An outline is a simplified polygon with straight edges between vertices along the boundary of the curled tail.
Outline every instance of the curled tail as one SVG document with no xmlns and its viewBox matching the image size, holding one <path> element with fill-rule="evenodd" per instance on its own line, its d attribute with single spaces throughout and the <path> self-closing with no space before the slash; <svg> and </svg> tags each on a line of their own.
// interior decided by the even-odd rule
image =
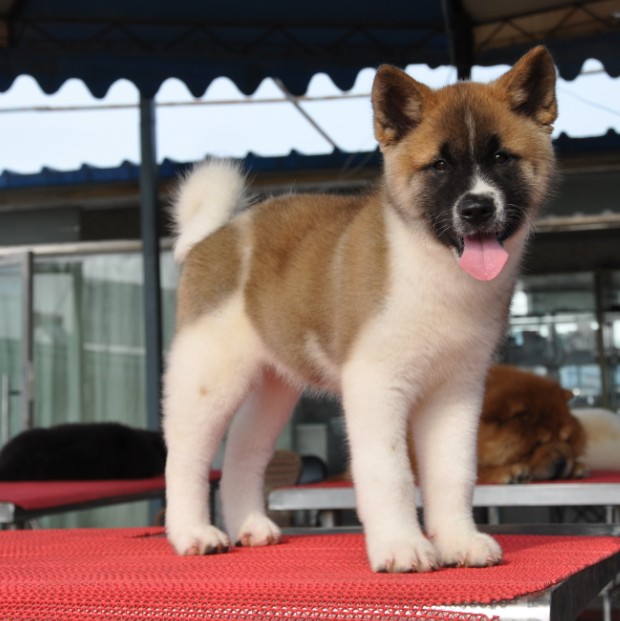
<svg viewBox="0 0 620 621">
<path fill-rule="evenodd" d="M 245 177 L 237 163 L 229 160 L 211 159 L 196 165 L 184 178 L 177 189 L 172 212 L 175 226 L 176 240 L 174 244 L 174 258 L 177 263 L 182 263 L 193 246 L 225 224 L 237 210 L 241 209 L 247 205 Z"/>
</svg>

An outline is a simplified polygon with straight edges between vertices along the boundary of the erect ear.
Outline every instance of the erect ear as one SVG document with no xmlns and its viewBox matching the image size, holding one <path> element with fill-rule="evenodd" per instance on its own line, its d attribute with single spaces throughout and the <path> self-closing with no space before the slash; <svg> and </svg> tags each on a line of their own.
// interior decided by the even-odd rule
<svg viewBox="0 0 620 621">
<path fill-rule="evenodd" d="M 571 390 L 564 389 L 563 392 L 566 401 L 569 401 L 573 399 L 575 395 Z"/>
<path fill-rule="evenodd" d="M 528 408 L 526 403 L 518 399 L 508 399 L 505 406 L 506 419 L 518 418 L 527 414 Z"/>
<path fill-rule="evenodd" d="M 548 132 L 552 132 L 552 125 L 557 117 L 557 104 L 555 92 L 556 74 L 556 69 L 551 56 L 546 48 L 542 46 L 537 46 L 524 55 L 511 69 L 496 81 L 499 86 L 505 89 L 511 109 L 515 112 L 529 117 L 545 128 Z"/>
<path fill-rule="evenodd" d="M 429 88 L 413 79 L 403 71 L 391 65 L 383 65 L 377 70 L 372 89 L 372 101 L 374 116 L 374 129 L 375 137 L 382 148 L 397 142 L 408 132 L 420 123 L 422 118 L 424 98 L 431 92 Z"/>
<path fill-rule="evenodd" d="M 488 392 L 485 400 L 485 404 L 482 411 L 482 420 L 487 423 L 493 423 L 502 425 L 515 418 L 525 415 L 527 412 L 527 404 L 517 397 L 507 396 L 503 394 L 496 394 L 495 398 L 489 399 Z"/>
</svg>

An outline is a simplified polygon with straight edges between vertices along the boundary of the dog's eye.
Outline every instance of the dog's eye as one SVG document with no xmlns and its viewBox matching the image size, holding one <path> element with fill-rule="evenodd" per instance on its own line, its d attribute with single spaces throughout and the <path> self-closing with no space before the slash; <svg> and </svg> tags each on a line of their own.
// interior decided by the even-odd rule
<svg viewBox="0 0 620 621">
<path fill-rule="evenodd" d="M 494 162 L 501 165 L 506 164 L 510 159 L 509 155 L 504 152 L 497 152 L 494 156 Z"/>
<path fill-rule="evenodd" d="M 435 171 L 441 172 L 445 172 L 448 168 L 448 164 L 445 160 L 441 159 L 439 159 L 433 163 L 433 167 Z"/>
</svg>

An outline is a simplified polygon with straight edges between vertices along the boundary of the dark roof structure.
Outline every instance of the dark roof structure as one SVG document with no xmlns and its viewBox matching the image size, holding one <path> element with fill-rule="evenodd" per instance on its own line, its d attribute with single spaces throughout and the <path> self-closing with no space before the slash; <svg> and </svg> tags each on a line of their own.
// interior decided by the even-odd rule
<svg viewBox="0 0 620 621">
<path fill-rule="evenodd" d="M 294 95 L 304 93 L 313 74 L 325 71 L 341 89 L 351 88 L 359 69 L 387 62 L 399 65 L 422 63 L 430 65 L 453 64 L 466 76 L 471 66 L 510 63 L 535 44 L 544 43 L 552 50 L 561 75 L 568 79 L 576 78 L 584 61 L 592 57 L 601 60 L 610 76 L 620 76 L 619 0 L 522 0 L 510 3 L 481 0 L 381 0 L 358 0 L 354 5 L 324 0 L 302 3 L 286 0 L 213 2 L 208 0 L 150 0 L 147 4 L 117 0 L 0 0 L 0 91 L 6 90 L 19 74 L 33 75 L 46 93 L 55 92 L 69 77 L 83 80 L 95 96 L 102 97 L 113 82 L 123 77 L 135 83 L 143 95 L 151 98 L 163 81 L 172 76 L 183 80 L 194 95 L 201 95 L 214 78 L 228 76 L 245 94 L 253 93 L 265 77 L 278 77 Z"/>
<path fill-rule="evenodd" d="M 109 183 L 139 180 L 140 168 L 137 164 L 127 161 L 115 167 L 98 167 L 85 164 L 75 171 L 61 171 L 46 167 L 35 173 L 17 173 L 6 170 L 0 172 L 0 191 L 27 188 L 88 184 Z M 250 153 L 243 159 L 244 169 L 252 174 L 297 172 L 301 170 L 314 171 L 324 169 L 344 171 L 358 167 L 379 168 L 381 156 L 378 150 L 354 153 L 335 150 L 327 154 L 307 155 L 292 151 L 288 155 L 264 157 Z M 617 156 L 620 151 L 620 134 L 610 129 L 605 135 L 592 137 L 574 138 L 562 134 L 554 142 L 555 151 L 563 160 L 592 156 L 600 160 L 608 155 Z M 166 159 L 158 165 L 158 178 L 164 180 L 174 179 L 190 166 L 193 162 L 179 162 Z"/>
</svg>

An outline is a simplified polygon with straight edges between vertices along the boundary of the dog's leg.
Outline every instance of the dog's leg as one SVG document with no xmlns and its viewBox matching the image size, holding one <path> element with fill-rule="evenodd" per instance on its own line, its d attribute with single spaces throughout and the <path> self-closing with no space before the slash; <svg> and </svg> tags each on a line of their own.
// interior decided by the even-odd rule
<svg viewBox="0 0 620 621">
<path fill-rule="evenodd" d="M 437 549 L 442 565 L 483 566 L 496 564 L 501 560 L 502 552 L 498 544 L 490 536 L 478 532 L 473 520 L 472 503 L 473 490 L 476 479 L 476 437 L 482 398 L 483 383 L 477 378 L 463 375 L 459 379 L 439 389 L 429 402 L 412 416 L 412 427 L 419 477 L 423 494 L 426 531 Z"/>
<path fill-rule="evenodd" d="M 255 387 L 244 405 L 237 414 L 230 429 L 227 440 L 221 485 L 221 491 L 224 519 L 227 531 L 235 543 L 252 546 L 268 545 L 279 542 L 281 531 L 266 515 L 263 489 L 265 468 L 273 454 L 276 441 L 299 397 L 299 390 L 290 386 L 271 370 L 267 368 L 263 374 L 262 382 Z"/>
<path fill-rule="evenodd" d="M 230 544 L 226 535 L 211 524 L 209 512 L 209 471 L 229 422 L 244 398 L 260 370 L 260 347 L 254 334 L 238 308 L 224 308 L 212 316 L 206 316 L 178 333 L 171 348 L 165 381 L 164 418 L 163 424 L 168 451 L 166 467 L 166 529 L 170 542 L 180 554 L 201 554 L 225 551 Z"/>
<path fill-rule="evenodd" d="M 413 474 L 409 462 L 406 443 L 406 432 L 410 404 L 408 398 L 395 386 L 390 378 L 382 378 L 381 370 L 350 368 L 343 375 L 343 401 L 351 453 L 351 466 L 356 495 L 358 515 L 364 527 L 368 557 L 373 570 L 390 572 L 429 571 L 439 565 L 434 547 L 424 536 L 419 526 L 415 504 Z"/>
</svg>

